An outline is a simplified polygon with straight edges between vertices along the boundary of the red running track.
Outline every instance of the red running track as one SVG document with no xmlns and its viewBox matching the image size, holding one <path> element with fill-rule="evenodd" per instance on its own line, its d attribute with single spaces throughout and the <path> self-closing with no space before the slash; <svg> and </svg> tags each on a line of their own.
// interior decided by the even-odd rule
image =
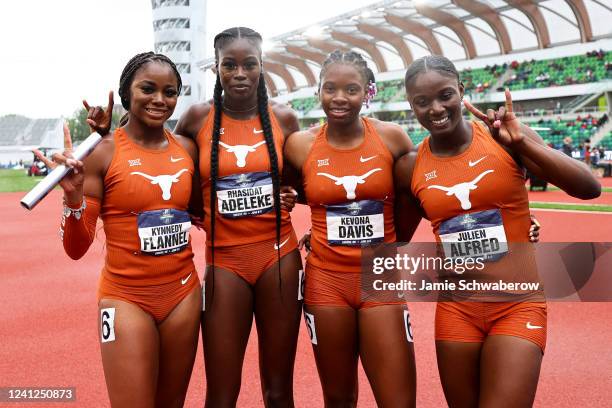
<svg viewBox="0 0 612 408">
<path fill-rule="evenodd" d="M 3 221 L 0 236 L 2 254 L 0 296 L 0 387 L 18 386 L 29 387 L 76 386 L 77 403 L 53 404 L 52 407 L 106 407 L 108 403 L 100 357 L 97 329 L 96 285 L 103 258 L 102 240 L 98 239 L 83 259 L 77 262 L 71 260 L 64 254 L 57 234 L 60 217 L 60 192 L 55 191 L 31 213 L 20 208 L 18 202 L 23 193 L 0 194 L 0 213 Z M 610 369 L 612 365 L 612 303 L 551 303 L 549 307 L 549 336 L 535 405 L 541 407 L 609 406 L 612 396 Z M 436 367 L 433 334 L 434 305 L 429 303 L 411 304 L 418 372 L 418 407 L 443 407 L 444 402 Z M 544 226 L 541 239 L 551 241 L 610 241 L 612 215 L 561 213 L 538 211 L 537 215 Z M 295 372 L 295 398 L 297 407 L 322 407 L 322 396 L 307 331 L 301 328 Z M 238 403 L 240 407 L 262 407 L 258 377 L 256 336 L 252 333 L 244 366 L 242 391 Z M 202 355 L 199 351 L 187 399 L 186 407 L 202 407 L 205 386 Z M 366 379 L 361 370 L 359 407 L 375 407 L 374 401 Z M 308 222 L 308 209 L 301 206 L 294 211 L 294 222 L 298 233 L 304 232 Z M 196 233 L 193 238 L 197 265 L 203 266 L 203 233 Z M 419 241 L 431 241 L 429 227 L 423 222 L 414 238 Z M 19 404 L 19 407 L 42 407 L 50 404 Z M 0 403 L 2 407 L 14 407 L 18 405 Z"/>
</svg>

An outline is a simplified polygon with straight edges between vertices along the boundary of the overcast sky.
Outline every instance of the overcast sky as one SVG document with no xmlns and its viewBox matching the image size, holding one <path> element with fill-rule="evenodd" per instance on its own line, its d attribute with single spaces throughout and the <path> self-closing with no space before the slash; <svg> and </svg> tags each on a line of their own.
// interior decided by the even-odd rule
<svg viewBox="0 0 612 408">
<path fill-rule="evenodd" d="M 134 54 L 153 49 L 152 13 L 150 0 L 0 0 L 0 36 L 2 44 L 0 67 L 0 77 L 4 80 L 0 102 L 0 115 L 19 114 L 35 118 L 69 116 L 80 107 L 83 97 L 95 104 L 105 103 L 108 90 L 117 90 L 121 71 L 125 64 Z M 212 39 L 217 32 L 232 26 L 244 25 L 256 29 L 266 38 L 284 33 L 378 1 L 374 0 L 233 0 L 208 0 L 207 41 L 212 49 Z"/>
</svg>

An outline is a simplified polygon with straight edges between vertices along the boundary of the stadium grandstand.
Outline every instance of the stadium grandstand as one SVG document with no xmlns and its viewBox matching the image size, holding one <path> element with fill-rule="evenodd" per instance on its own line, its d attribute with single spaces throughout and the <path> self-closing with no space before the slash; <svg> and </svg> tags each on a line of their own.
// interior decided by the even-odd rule
<svg viewBox="0 0 612 408">
<path fill-rule="evenodd" d="M 32 149 L 37 148 L 45 151 L 49 151 L 63 149 L 63 133 L 62 129 L 63 123 L 63 118 L 47 119 L 31 119 L 23 116 L 15 115 L 7 115 L 0 118 L 0 166 L 5 167 L 22 163 L 31 163 L 33 159 Z"/>
<path fill-rule="evenodd" d="M 321 65 L 328 53 L 336 49 L 359 51 L 368 61 L 377 78 L 378 94 L 369 108 L 363 112 L 381 119 L 400 122 L 415 142 L 419 142 L 428 134 L 413 118 L 403 85 L 404 70 L 414 59 L 430 54 L 441 54 L 454 61 L 466 89 L 467 97 L 481 108 L 495 107 L 504 102 L 503 90 L 507 87 L 512 91 L 515 108 L 542 136 L 550 145 L 560 148 L 564 138 L 571 137 L 575 157 L 581 157 L 587 138 L 592 146 L 599 145 L 612 150 L 612 126 L 608 118 L 612 104 L 612 32 L 609 28 L 612 11 L 610 2 L 598 0 L 385 0 L 270 39 L 264 43 L 264 67 L 267 86 L 277 101 L 288 104 L 297 111 L 303 128 L 321 122 L 324 115 L 318 103 L 316 86 Z M 214 67 L 214 58 L 197 63 L 202 71 Z M 612 159 L 612 151 L 607 151 L 607 160 Z"/>
</svg>

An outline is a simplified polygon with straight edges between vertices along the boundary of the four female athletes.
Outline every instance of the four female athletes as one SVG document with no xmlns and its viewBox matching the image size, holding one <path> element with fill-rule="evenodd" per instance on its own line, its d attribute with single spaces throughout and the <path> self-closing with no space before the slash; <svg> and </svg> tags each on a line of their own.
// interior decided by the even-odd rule
<svg viewBox="0 0 612 408">
<path fill-rule="evenodd" d="M 147 276 L 172 276 L 163 266 L 173 264 L 184 287 L 192 274 L 167 259 L 191 253 L 189 244 L 172 248 L 150 248 L 155 231 L 185 232 L 188 197 L 175 204 L 171 194 L 183 173 L 201 172 L 207 242 L 207 273 L 202 328 L 208 385 L 206 400 L 208 406 L 234 406 L 239 392 L 241 367 L 254 313 L 258 330 L 263 394 L 266 405 L 293 406 L 292 378 L 301 303 L 301 263 L 289 217 L 281 201 L 281 173 L 287 182 L 296 182 L 295 173 L 300 174 L 313 217 L 312 252 L 308 260 L 305 297 L 307 320 L 327 406 L 355 406 L 357 395 L 356 366 L 360 355 L 379 406 L 414 406 L 416 377 L 408 311 L 403 302 L 364 302 L 360 297 L 359 275 L 361 247 L 395 240 L 393 167 L 402 202 L 422 200 L 417 192 L 411 198 L 415 156 L 409 138 L 397 125 L 359 117 L 360 107 L 369 94 L 371 73 L 359 53 L 332 53 L 321 70 L 320 99 L 328 120 L 327 125 L 289 136 L 298 130 L 296 115 L 286 107 L 268 102 L 262 73 L 261 37 L 250 29 L 234 27 L 216 36 L 217 81 L 213 102 L 191 107 L 180 120 L 175 131 L 198 141 L 199 155 L 192 143 L 163 131 L 162 126 L 174 107 L 167 84 L 157 83 L 155 57 L 127 71 L 145 85 L 138 90 L 155 96 L 136 105 L 136 93 L 120 93 L 131 116 L 126 125 L 104 141 L 86 161 L 85 182 L 88 208 L 81 204 L 83 163 L 67 160 L 78 171 L 63 183 L 67 205 L 64 241 L 69 252 L 73 234 L 81 233 L 91 242 L 97 216 L 95 198 L 101 199 L 108 244 L 107 264 L 100 285 L 100 309 L 113 309 L 113 317 L 129 306 L 157 323 L 159 360 L 131 365 L 150 386 L 152 398 L 162 401 L 172 388 L 159 389 L 168 372 L 182 385 L 171 397 L 181 405 L 193 362 L 193 353 L 186 361 L 189 372 L 163 364 L 163 353 L 174 349 L 163 344 L 161 327 L 193 297 L 188 327 L 193 329 L 193 313 L 201 304 L 198 296 L 166 286 L 171 281 L 147 282 Z M 472 141 L 456 101 L 441 103 L 436 84 L 428 69 L 420 69 L 407 80 L 408 96 L 420 122 L 433 133 L 427 144 L 433 158 L 441 151 L 452 157 L 462 153 Z M 487 131 L 521 151 L 520 160 L 542 172 L 553 162 L 549 152 L 534 151 L 524 135 L 533 133 L 516 126 L 515 119 L 507 109 L 485 115 L 470 107 L 488 126 L 488 130 L 473 124 L 478 140 L 487 138 Z M 113 362 L 125 365 L 124 355 L 104 351 L 122 344 L 115 336 L 120 323 L 103 316 L 101 324 L 105 370 L 112 401 L 129 403 L 130 386 L 112 383 Z M 149 263 L 131 278 L 146 281 L 142 292 L 128 287 L 135 282 L 108 278 L 122 273 L 107 268 L 117 256 L 125 262 L 128 230 L 133 233 L 137 224 L 136 256 L 159 256 L 159 265 Z M 114 190 L 119 191 L 130 175 L 145 179 L 161 191 L 158 199 L 139 209 L 130 201 L 129 210 L 105 205 Z M 180 140 L 194 167 L 174 172 L 146 167 L 140 157 L 126 158 L 120 167 L 121 153 L 141 155 L 170 153 L 170 163 L 177 163 L 174 140 Z M 584 184 L 564 182 L 564 176 L 553 172 L 553 181 L 576 196 L 592 196 L 596 188 L 576 164 L 567 164 Z M 395 205 L 403 224 L 397 235 L 403 239 L 410 238 L 422 213 Z M 469 353 L 472 360 L 444 360 L 444 355 L 461 356 L 452 346 L 438 348 L 439 364 L 444 384 L 446 367 L 460 362 L 473 374 L 474 351 Z M 356 234 L 346 237 L 341 227 L 356 214 L 369 215 L 367 224 L 350 226 Z M 456 147 L 450 139 L 438 138 L 442 151 L 433 148 L 439 128 L 461 141 Z M 462 400 L 463 394 L 453 400 L 452 385 L 443 385 L 450 405 Z M 168 215 L 177 219 L 172 228 L 164 228 Z M 101 194 L 87 187 L 97 179 Z M 116 255 L 111 253 L 114 236 L 118 234 Z M 513 171 L 506 160 L 498 171 Z M 489 154 L 505 156 L 488 144 Z M 173 180 L 163 184 L 160 170 Z M 527 230 L 517 228 L 517 236 L 527 237 Z M 430 218 L 425 198 L 419 203 Z M 156 302 L 149 302 L 148 292 L 155 292 Z M 157 384 L 143 372 L 158 375 Z M 188 338 L 194 340 L 193 330 L 184 330 Z M 455 91 L 462 96 L 462 86 L 457 82 Z M 115 341 L 103 341 L 107 331 Z M 126 169 L 126 164 L 149 172 Z M 426 84 L 413 88 L 424 76 Z M 121 209 L 131 221 L 121 220 Z M 502 205 L 496 202 L 482 204 L 491 207 Z M 292 194 L 282 194 L 290 203 Z"/>
</svg>

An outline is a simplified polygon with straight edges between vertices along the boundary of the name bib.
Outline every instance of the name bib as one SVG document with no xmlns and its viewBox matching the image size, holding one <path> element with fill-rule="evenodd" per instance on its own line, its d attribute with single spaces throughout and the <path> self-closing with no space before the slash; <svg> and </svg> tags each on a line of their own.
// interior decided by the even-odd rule
<svg viewBox="0 0 612 408">
<path fill-rule="evenodd" d="M 273 186 L 271 177 L 269 172 L 254 172 L 252 173 L 236 174 L 220 178 L 217 182 L 217 190 L 218 210 L 221 215 L 227 218 L 237 218 L 249 216 L 255 216 L 266 213 L 272 210 L 273 206 Z"/>
<path fill-rule="evenodd" d="M 356 246 L 368 246 L 380 243 L 384 241 L 384 225 L 383 202 L 375 200 L 362 200 L 346 203 L 326 206 L 327 237 L 329 245 Z"/>
<path fill-rule="evenodd" d="M 163 209 L 159 210 L 148 211 L 138 214 L 138 234 L 140 239 L 141 253 L 148 255 L 159 256 L 166 255 L 179 252 L 186 248 L 189 242 L 189 233 L 191 226 L 190 218 L 187 212 L 175 209 Z"/>
<path fill-rule="evenodd" d="M 439 229 L 439 235 L 444 251 L 445 256 L 451 258 L 481 258 L 485 261 L 496 261 L 505 255 L 508 251 L 508 246 L 500 209 L 482 211 L 460 215 L 442 222 Z"/>
</svg>

